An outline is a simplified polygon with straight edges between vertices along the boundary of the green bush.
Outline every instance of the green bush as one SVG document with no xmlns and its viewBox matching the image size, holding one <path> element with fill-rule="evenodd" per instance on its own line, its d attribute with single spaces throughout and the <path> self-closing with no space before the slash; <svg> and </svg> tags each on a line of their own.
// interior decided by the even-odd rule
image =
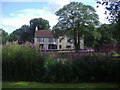
<svg viewBox="0 0 120 90">
<path fill-rule="evenodd" d="M 2 55 L 3 59 L 2 57 L 2 67 L 3 73 L 2 71 L 3 76 L 3 80 L 24 80 L 35 81 L 33 80 L 37 81 L 37 80 L 39 81 L 43 75 L 42 70 L 43 72 L 43 64 L 46 58 L 38 51 L 37 50 L 37 49 L 29 44 L 21 45 L 13 44 L 9 44 L 11 45 L 3 46 Z"/>
<path fill-rule="evenodd" d="M 3 80 L 18 81 L 32 81 L 49 82 L 53 83 L 58 82 L 72 83 L 85 82 L 120 82 L 120 60 L 119 58 L 115 58 L 109 55 L 104 54 L 92 53 L 79 54 L 73 53 L 71 54 L 67 53 L 66 56 L 70 56 L 71 57 L 67 57 L 68 61 L 63 58 L 59 58 L 57 59 L 53 57 L 53 58 L 48 56 L 46 52 L 42 53 L 36 45 L 36 47 L 31 45 L 27 43 L 28 44 L 22 45 L 13 44 L 7 45 L 2 47 L 2 72 Z M 71 60 L 72 58 L 72 62 Z"/>
<path fill-rule="evenodd" d="M 46 70 L 46 77 L 45 75 L 44 80 L 46 80 L 46 82 L 53 82 L 51 83 L 58 82 L 67 82 L 71 81 L 72 73 L 73 71 L 72 70 L 71 63 L 70 63 L 66 61 L 51 60 L 46 60 L 45 65 L 44 63 Z"/>
<path fill-rule="evenodd" d="M 84 55 L 82 57 L 82 55 L 79 57 L 74 58 L 73 62 L 72 60 L 73 65 L 74 75 L 77 81 L 80 82 L 120 82 L 120 62 L 119 58 L 113 59 L 115 58 L 111 58 L 111 56 L 105 55 L 95 54 L 93 55 L 88 54 Z"/>
</svg>

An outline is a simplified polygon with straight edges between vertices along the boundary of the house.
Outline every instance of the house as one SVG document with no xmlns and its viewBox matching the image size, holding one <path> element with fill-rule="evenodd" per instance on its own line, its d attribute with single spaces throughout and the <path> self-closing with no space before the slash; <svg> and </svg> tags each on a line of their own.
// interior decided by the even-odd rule
<svg viewBox="0 0 120 90">
<path fill-rule="evenodd" d="M 36 30 L 34 38 L 34 43 L 39 45 L 41 49 L 52 50 L 69 50 L 74 49 L 74 45 L 73 42 L 69 37 L 65 36 L 59 36 L 58 38 L 52 37 L 54 36 L 52 32 L 53 31 L 47 30 Z M 84 47 L 84 41 L 82 40 L 80 40 L 80 48 L 83 49 Z"/>
<path fill-rule="evenodd" d="M 58 38 L 54 38 L 52 32 L 53 31 L 47 30 L 38 30 L 35 32 L 35 36 L 34 41 L 36 44 L 40 44 L 38 45 L 43 49 L 50 50 L 48 49 L 53 49 L 57 50 L 58 49 L 57 45 L 58 47 Z"/>
<path fill-rule="evenodd" d="M 58 50 L 69 50 L 74 49 L 74 44 L 72 40 L 66 36 L 59 36 L 58 41 L 58 47 L 59 45 Z"/>
</svg>

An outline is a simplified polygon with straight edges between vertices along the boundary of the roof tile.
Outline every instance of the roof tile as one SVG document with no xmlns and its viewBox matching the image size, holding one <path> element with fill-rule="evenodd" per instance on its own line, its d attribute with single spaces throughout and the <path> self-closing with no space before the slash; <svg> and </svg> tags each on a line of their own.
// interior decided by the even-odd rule
<svg viewBox="0 0 120 90">
<path fill-rule="evenodd" d="M 35 33 L 35 37 L 40 38 L 49 38 L 53 37 L 52 31 L 48 30 L 37 30 Z"/>
</svg>

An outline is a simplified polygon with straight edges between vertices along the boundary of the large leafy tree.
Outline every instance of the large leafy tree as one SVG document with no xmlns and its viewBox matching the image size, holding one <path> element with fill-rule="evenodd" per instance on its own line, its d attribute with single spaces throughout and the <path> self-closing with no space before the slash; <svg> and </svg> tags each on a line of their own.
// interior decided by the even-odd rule
<svg viewBox="0 0 120 90">
<path fill-rule="evenodd" d="M 101 39 L 100 37 L 99 43 L 100 45 L 109 44 L 115 44 L 116 43 L 116 39 L 114 37 L 114 33 L 113 35 L 114 30 L 113 29 L 114 25 L 112 24 L 102 24 L 98 29 L 98 30 L 101 34 Z"/>
<path fill-rule="evenodd" d="M 25 40 L 29 41 L 30 39 L 31 34 L 30 36 L 29 26 L 27 25 L 22 25 L 21 28 L 15 30 L 12 34 L 16 35 L 16 36 L 20 36 L 19 40 L 23 41 L 27 41 Z M 13 36 L 14 35 L 12 35 L 12 36 Z"/>
<path fill-rule="evenodd" d="M 50 22 L 46 20 L 41 18 L 33 18 L 35 19 L 31 19 L 29 23 L 30 23 L 30 27 L 29 25 L 23 25 L 18 29 L 17 29 L 12 33 L 18 36 L 20 36 L 20 41 L 24 42 L 27 41 L 33 41 L 35 32 L 35 28 L 38 27 L 39 30 L 44 30 L 42 29 L 48 30 L 50 28 L 49 23 Z"/>
<path fill-rule="evenodd" d="M 0 29 L 0 39 L 2 42 L 2 44 L 5 44 L 7 40 L 8 33 L 6 32 L 4 31 L 6 30 Z"/>
<path fill-rule="evenodd" d="M 94 32 L 94 26 L 98 25 L 98 15 L 94 12 L 96 12 L 94 8 L 93 7 L 88 5 L 83 5 L 80 1 L 79 3 L 77 2 L 71 2 L 70 4 L 66 5 L 62 8 L 57 11 L 56 14 L 58 17 L 59 15 L 59 22 L 55 25 L 53 29 L 57 31 L 58 28 L 59 31 L 63 31 L 64 33 L 65 34 L 72 38 L 74 41 L 75 48 L 76 50 L 80 49 L 80 38 L 84 38 L 84 36 L 86 32 L 90 32 L 90 30 L 93 30 Z M 92 27 L 91 28 L 89 31 L 88 27 Z"/>
<path fill-rule="evenodd" d="M 98 42 L 101 38 L 102 36 L 100 32 L 100 30 L 99 32 L 97 28 L 94 28 L 94 32 L 93 30 L 89 30 L 91 31 L 85 33 L 84 42 L 85 40 L 85 46 L 89 47 L 96 47 L 94 46 L 99 45 L 99 42 Z M 97 48 L 95 48 L 95 49 L 96 49 Z"/>
<path fill-rule="evenodd" d="M 35 18 L 31 20 L 30 21 L 30 26 L 34 28 L 38 27 L 39 30 L 49 29 L 50 28 L 49 21 L 46 20 L 41 18 Z"/>
<path fill-rule="evenodd" d="M 12 42 L 17 40 L 17 39 L 16 35 L 12 34 L 11 34 L 7 36 L 7 41 L 8 41 Z"/>
<path fill-rule="evenodd" d="M 48 30 L 50 28 L 49 21 L 46 20 L 41 18 L 33 18 L 35 19 L 31 19 L 29 23 L 30 23 L 30 31 L 33 38 L 34 36 L 34 35 L 36 27 L 39 29 L 37 30 Z"/>
<path fill-rule="evenodd" d="M 17 40 L 16 35 L 12 34 L 8 34 L 5 30 L 1 29 L 0 30 L 0 36 L 2 39 L 2 44 L 4 44 L 8 41 L 12 41 L 10 42 L 15 41 Z"/>
</svg>

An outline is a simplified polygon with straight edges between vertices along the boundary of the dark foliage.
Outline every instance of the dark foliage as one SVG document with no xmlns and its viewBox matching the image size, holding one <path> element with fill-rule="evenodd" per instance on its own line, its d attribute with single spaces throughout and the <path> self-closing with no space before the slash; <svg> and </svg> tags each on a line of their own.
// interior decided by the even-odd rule
<svg viewBox="0 0 120 90">
<path fill-rule="evenodd" d="M 35 81 L 44 82 L 57 83 L 55 82 L 64 83 L 70 83 L 89 82 L 113 82 L 120 83 L 120 58 L 114 58 L 109 55 L 104 54 L 93 53 L 75 54 L 71 54 L 70 57 L 67 57 L 68 60 L 58 58 L 58 59 L 47 57 L 49 56 L 44 53 L 43 53 L 36 48 L 30 45 L 23 45 L 25 46 L 15 45 L 13 46 L 11 45 L 7 46 L 5 46 L 4 45 L 2 54 L 3 56 L 2 67 L 2 71 L 3 81 Z M 70 56 L 68 55 L 63 53 L 64 54 L 60 54 L 63 55 Z M 73 59 L 71 60 L 68 59 Z"/>
</svg>

